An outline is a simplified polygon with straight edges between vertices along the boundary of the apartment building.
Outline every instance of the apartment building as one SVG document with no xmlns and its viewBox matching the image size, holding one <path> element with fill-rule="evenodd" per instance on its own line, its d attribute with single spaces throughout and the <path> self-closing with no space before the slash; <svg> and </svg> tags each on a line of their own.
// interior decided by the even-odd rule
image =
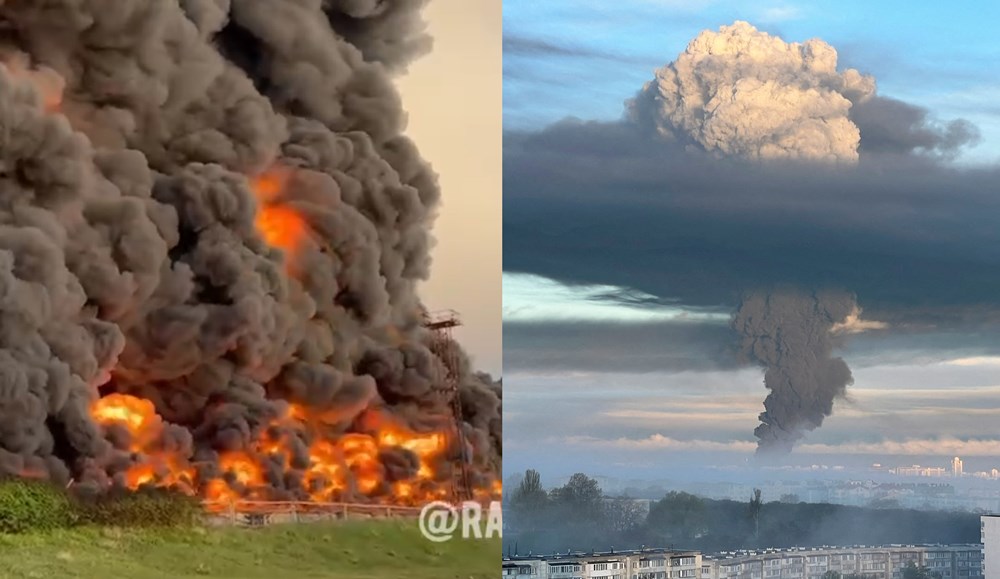
<svg viewBox="0 0 1000 579">
<path fill-rule="evenodd" d="M 904 568 L 911 562 L 917 566 L 924 566 L 941 575 L 942 579 L 984 579 L 981 545 L 893 545 L 885 547 L 856 546 L 843 548 L 829 547 L 820 548 L 729 552 L 703 558 L 701 578 L 706 579 L 821 579 L 826 572 L 835 571 L 842 575 L 859 574 L 871 579 L 900 579 Z"/>
<path fill-rule="evenodd" d="M 504 558 L 502 562 L 502 579 L 701 579 L 702 555 L 694 551 L 680 551 L 665 549 L 643 549 L 617 552 L 573 553 L 539 556 L 519 556 Z"/>
<path fill-rule="evenodd" d="M 981 540 L 983 544 L 983 575 L 991 579 L 1000 578 L 1000 515 L 986 515 L 981 517 Z"/>
</svg>

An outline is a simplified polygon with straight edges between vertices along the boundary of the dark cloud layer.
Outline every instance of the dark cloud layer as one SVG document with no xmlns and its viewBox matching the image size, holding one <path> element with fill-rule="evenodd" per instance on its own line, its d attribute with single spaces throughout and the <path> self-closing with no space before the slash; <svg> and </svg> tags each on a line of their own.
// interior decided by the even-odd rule
<svg viewBox="0 0 1000 579">
<path fill-rule="evenodd" d="M 742 294 L 781 285 L 848 290 L 857 294 L 861 307 L 900 324 L 934 324 L 961 318 L 973 306 L 993 304 L 998 289 L 997 168 L 960 169 L 945 163 L 980 138 L 976 127 L 963 120 L 940 121 L 925 109 L 875 93 L 875 80 L 850 69 L 838 72 L 836 50 L 819 40 L 790 44 L 741 22 L 700 34 L 676 60 L 666 66 L 629 101 L 623 121 L 598 123 L 568 119 L 537 132 L 507 132 L 504 150 L 504 270 L 539 274 L 563 281 L 623 286 L 692 306 L 735 306 Z"/>
<path fill-rule="evenodd" d="M 886 127 L 895 140 L 872 147 L 881 151 L 862 152 L 858 166 L 844 168 L 803 162 L 757 163 L 721 158 L 665 142 L 624 123 L 598 123 L 568 120 L 534 133 L 506 133 L 504 152 L 504 271 L 538 274 L 569 283 L 592 283 L 624 286 L 696 306 L 735 306 L 742 293 L 783 284 L 810 287 L 834 287 L 853 291 L 869 316 L 897 323 L 926 325 L 955 321 L 983 321 L 982 305 L 992 312 L 1000 284 L 1000 232 L 995 224 L 1000 206 L 997 168 L 962 169 L 949 166 L 933 156 L 899 153 L 917 148 L 927 130 L 913 131 L 913 122 Z"/>
<path fill-rule="evenodd" d="M 732 344 L 732 333 L 729 327 L 723 324 L 657 322 L 639 323 L 579 322 L 565 321 L 561 322 L 508 322 L 504 324 L 504 360 L 506 365 L 519 371 L 533 370 L 554 371 L 564 370 L 610 372 L 640 372 L 702 370 L 737 367 L 736 350 Z"/>
</svg>

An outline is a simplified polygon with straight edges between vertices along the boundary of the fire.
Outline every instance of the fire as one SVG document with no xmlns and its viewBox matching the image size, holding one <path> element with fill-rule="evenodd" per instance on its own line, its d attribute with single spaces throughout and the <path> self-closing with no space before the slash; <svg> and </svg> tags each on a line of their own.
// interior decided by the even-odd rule
<svg viewBox="0 0 1000 579">
<path fill-rule="evenodd" d="M 261 486 L 264 482 L 263 472 L 260 465 L 255 459 L 245 452 L 230 452 L 221 454 L 219 462 L 221 470 L 226 473 L 232 475 L 239 484 L 246 486 Z"/>
<path fill-rule="evenodd" d="M 126 480 L 128 487 L 134 489 L 146 484 L 156 481 L 156 470 L 154 465 L 150 464 L 139 464 L 129 469 L 126 473 Z"/>
<path fill-rule="evenodd" d="M 134 490 L 144 485 L 167 486 L 201 496 L 210 501 L 237 501 L 242 498 L 268 498 L 269 483 L 265 466 L 269 461 L 282 463 L 285 471 L 291 470 L 293 440 L 312 440 L 308 448 L 308 465 L 300 470 L 303 492 L 313 501 L 327 502 L 344 500 L 345 493 L 365 495 L 368 501 L 413 504 L 447 497 L 447 489 L 440 483 L 435 467 L 448 448 L 448 435 L 442 431 L 416 432 L 396 419 L 379 411 L 369 410 L 360 421 L 363 431 L 329 436 L 323 430 L 328 427 L 323 418 L 323 412 L 290 403 L 286 412 L 265 427 L 249 449 L 220 453 L 215 478 L 200 480 L 185 456 L 160 450 L 156 445 L 156 438 L 163 429 L 163 423 L 151 401 L 124 394 L 115 393 L 95 401 L 90 410 L 94 419 L 105 427 L 115 424 L 125 427 L 131 437 L 129 450 L 136 455 L 138 461 L 124 473 L 124 483 Z M 419 462 L 419 468 L 409 479 L 390 481 L 382 461 L 382 454 L 391 449 L 404 449 L 413 453 Z"/>
<path fill-rule="evenodd" d="M 264 206 L 259 209 L 255 224 L 262 236 L 269 245 L 281 249 L 287 254 L 295 254 L 307 236 L 307 226 L 300 214 L 290 207 L 281 205 Z"/>
<path fill-rule="evenodd" d="M 39 95 L 42 107 L 44 111 L 51 114 L 60 112 L 62 104 L 65 81 L 59 74 L 50 68 L 32 66 L 28 56 L 24 54 L 6 55 L 2 64 L 9 75 L 20 81 L 25 81 L 31 85 Z"/>
<path fill-rule="evenodd" d="M 271 246 L 282 250 L 290 261 L 294 259 L 310 235 L 309 226 L 304 218 L 295 208 L 281 200 L 291 175 L 288 169 L 276 167 L 260 175 L 251 181 L 251 188 L 258 201 L 258 211 L 255 221 L 255 226 L 263 239 Z"/>
<path fill-rule="evenodd" d="M 208 481 L 203 490 L 203 495 L 208 501 L 215 502 L 233 502 L 240 498 L 239 494 L 232 490 L 224 480 L 220 479 L 213 479 Z"/>
<path fill-rule="evenodd" d="M 145 446 L 153 442 L 158 435 L 162 427 L 162 423 L 151 401 L 124 394 L 114 393 L 95 401 L 91 408 L 91 414 L 98 423 L 104 425 L 119 424 L 125 427 L 130 434 L 131 450 L 135 452 L 141 452 Z"/>
</svg>

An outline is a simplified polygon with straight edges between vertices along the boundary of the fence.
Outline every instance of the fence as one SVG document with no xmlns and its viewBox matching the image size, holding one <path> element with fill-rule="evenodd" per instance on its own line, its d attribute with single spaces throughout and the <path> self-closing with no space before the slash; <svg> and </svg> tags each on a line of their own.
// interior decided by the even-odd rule
<svg viewBox="0 0 1000 579">
<path fill-rule="evenodd" d="M 371 504 L 311 502 L 301 501 L 264 501 L 240 500 L 238 501 L 203 501 L 207 523 L 220 525 L 261 526 L 276 523 L 291 523 L 358 518 L 418 518 L 422 507 Z"/>
</svg>

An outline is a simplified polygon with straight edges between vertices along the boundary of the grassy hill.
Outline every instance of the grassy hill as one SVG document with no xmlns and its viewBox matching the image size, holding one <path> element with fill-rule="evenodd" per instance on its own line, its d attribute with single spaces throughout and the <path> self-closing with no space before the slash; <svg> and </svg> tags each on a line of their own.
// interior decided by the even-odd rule
<svg viewBox="0 0 1000 579">
<path fill-rule="evenodd" d="M 433 543 L 423 538 L 415 521 L 387 520 L 284 525 L 255 529 L 227 528 L 156 529 L 79 528 L 18 535 L 0 535 L 0 578 L 66 578 L 179 579 L 190 578 L 265 579 L 317 579 L 321 578 L 360 579 L 388 578 L 397 579 L 491 579 L 496 576 L 500 557 L 500 540 L 455 540 L 443 543 Z"/>
</svg>

